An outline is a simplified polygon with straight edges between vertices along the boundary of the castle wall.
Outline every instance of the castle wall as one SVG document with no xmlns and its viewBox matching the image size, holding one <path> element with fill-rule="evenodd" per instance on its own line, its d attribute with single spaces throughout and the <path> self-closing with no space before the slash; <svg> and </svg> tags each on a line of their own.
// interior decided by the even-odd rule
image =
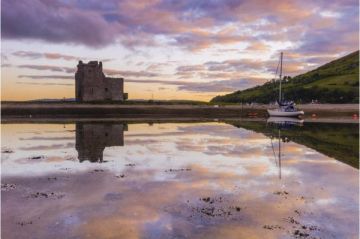
<svg viewBox="0 0 360 239">
<path fill-rule="evenodd" d="M 105 77 L 105 85 L 104 83 L 105 91 L 105 99 L 108 99 L 120 101 L 124 100 L 123 93 L 124 79 L 122 78 L 113 78 Z"/>
</svg>

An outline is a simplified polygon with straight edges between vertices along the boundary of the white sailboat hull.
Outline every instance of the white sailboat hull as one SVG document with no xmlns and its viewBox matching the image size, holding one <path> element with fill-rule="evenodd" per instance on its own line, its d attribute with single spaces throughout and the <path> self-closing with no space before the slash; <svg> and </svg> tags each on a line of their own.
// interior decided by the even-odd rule
<svg viewBox="0 0 360 239">
<path fill-rule="evenodd" d="M 275 110 L 272 110 L 268 109 L 267 111 L 270 116 L 283 117 L 297 117 L 301 115 L 304 115 L 304 111 L 297 111 L 289 112 L 273 109 Z"/>
</svg>

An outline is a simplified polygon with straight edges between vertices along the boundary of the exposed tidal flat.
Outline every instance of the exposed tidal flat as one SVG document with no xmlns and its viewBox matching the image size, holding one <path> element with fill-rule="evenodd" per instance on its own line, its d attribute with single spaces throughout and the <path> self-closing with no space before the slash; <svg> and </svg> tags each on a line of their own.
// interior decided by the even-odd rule
<svg viewBox="0 0 360 239">
<path fill-rule="evenodd" d="M 120 120 L 108 118 L 104 119 L 61 119 L 28 118 L 15 121 L 5 119 L 2 124 L 2 173 L 1 178 L 2 238 L 358 238 L 359 184 L 358 180 L 359 128 L 357 121 L 325 123 L 312 120 L 299 125 L 271 124 L 260 118 L 226 119 L 222 120 L 166 119 L 151 120 L 141 119 Z"/>
</svg>

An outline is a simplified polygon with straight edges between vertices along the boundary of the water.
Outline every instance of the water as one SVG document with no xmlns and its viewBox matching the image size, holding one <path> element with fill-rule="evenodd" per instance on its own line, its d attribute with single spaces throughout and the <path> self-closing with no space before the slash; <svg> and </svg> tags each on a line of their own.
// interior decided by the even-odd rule
<svg viewBox="0 0 360 239">
<path fill-rule="evenodd" d="M 156 123 L 112 122 L 40 123 L 2 123 L 2 238 L 358 238 L 359 187 L 358 176 L 358 124 L 345 124 L 305 123 L 302 127 L 270 125 L 262 121 L 231 121 L 223 122 Z"/>
</svg>

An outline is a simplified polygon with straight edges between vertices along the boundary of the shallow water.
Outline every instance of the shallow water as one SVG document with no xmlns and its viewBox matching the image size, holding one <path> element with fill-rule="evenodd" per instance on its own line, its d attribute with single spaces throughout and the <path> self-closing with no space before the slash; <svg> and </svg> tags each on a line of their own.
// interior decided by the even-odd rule
<svg viewBox="0 0 360 239">
<path fill-rule="evenodd" d="M 358 124 L 325 124 L 305 123 L 302 127 L 271 125 L 261 122 L 232 121 L 228 122 L 156 123 L 89 122 L 40 124 L 2 124 L 2 192 L 1 196 L 2 238 L 358 238 L 359 187 L 358 176 Z"/>
</svg>

